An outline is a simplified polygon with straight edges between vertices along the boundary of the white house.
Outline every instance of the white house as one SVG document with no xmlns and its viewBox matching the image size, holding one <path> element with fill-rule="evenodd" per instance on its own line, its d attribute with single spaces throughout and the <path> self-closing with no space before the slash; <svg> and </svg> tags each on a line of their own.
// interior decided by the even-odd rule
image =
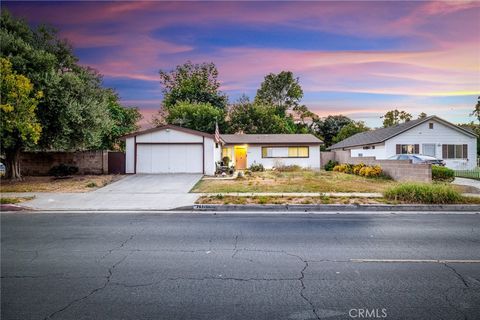
<svg viewBox="0 0 480 320">
<path fill-rule="evenodd" d="M 309 134 L 284 134 L 258 135 L 254 134 L 220 135 L 220 143 L 215 143 L 214 136 L 210 134 L 180 127 L 171 125 L 167 125 L 130 134 L 123 137 L 126 143 L 126 173 L 202 173 L 208 175 L 214 175 L 216 168 L 216 163 L 226 156 L 230 158 L 230 165 L 234 165 L 237 170 L 246 169 L 254 163 L 263 164 L 265 168 L 271 168 L 276 165 L 297 165 L 314 169 L 320 169 L 320 146 L 323 142 Z"/>
<path fill-rule="evenodd" d="M 447 167 L 458 170 L 475 168 L 477 164 L 477 138 L 476 134 L 465 128 L 455 125 L 436 116 L 430 116 L 425 118 L 410 121 L 394 126 L 374 130 L 357 134 L 331 146 L 328 150 L 350 150 L 351 157 L 369 157 L 373 156 L 379 159 L 386 159 L 397 154 L 422 154 L 445 160 Z"/>
</svg>

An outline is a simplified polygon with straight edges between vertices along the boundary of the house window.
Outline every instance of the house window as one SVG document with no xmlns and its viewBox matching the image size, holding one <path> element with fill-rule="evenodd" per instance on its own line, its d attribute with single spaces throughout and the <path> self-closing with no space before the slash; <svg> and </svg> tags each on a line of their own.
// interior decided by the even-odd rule
<svg viewBox="0 0 480 320">
<path fill-rule="evenodd" d="M 442 157 L 445 159 L 467 159 L 468 157 L 468 147 L 466 144 L 460 145 L 456 145 L 450 144 L 448 145 L 443 145 L 442 148 Z"/>
<path fill-rule="evenodd" d="M 302 147 L 262 147 L 262 158 L 305 158 L 309 157 L 309 147 L 300 146 Z"/>
<path fill-rule="evenodd" d="M 401 154 L 414 154 L 415 152 L 415 145 L 411 144 L 402 144 L 401 147 Z"/>
<path fill-rule="evenodd" d="M 434 128 L 434 124 L 433 123 L 429 123 L 429 129 L 433 129 Z"/>
<path fill-rule="evenodd" d="M 435 144 L 423 144 L 422 149 L 422 153 L 423 155 L 435 157 L 436 155 L 435 148 Z"/>
</svg>

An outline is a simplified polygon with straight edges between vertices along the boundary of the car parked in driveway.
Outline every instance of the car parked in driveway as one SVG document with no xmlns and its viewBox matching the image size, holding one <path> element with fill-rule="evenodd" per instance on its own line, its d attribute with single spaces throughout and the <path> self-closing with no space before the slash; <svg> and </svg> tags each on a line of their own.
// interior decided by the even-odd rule
<svg viewBox="0 0 480 320">
<path fill-rule="evenodd" d="M 388 158 L 388 160 L 410 160 L 414 164 L 430 164 L 434 165 L 445 166 L 445 162 L 443 160 L 433 157 L 424 155 L 416 154 L 398 154 Z"/>
</svg>

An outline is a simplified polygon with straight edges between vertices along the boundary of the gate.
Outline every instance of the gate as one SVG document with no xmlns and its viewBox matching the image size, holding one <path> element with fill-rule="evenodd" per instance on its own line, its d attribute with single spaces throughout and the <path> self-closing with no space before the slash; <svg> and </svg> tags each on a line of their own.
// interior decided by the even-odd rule
<svg viewBox="0 0 480 320">
<path fill-rule="evenodd" d="M 111 174 L 125 174 L 125 153 L 123 152 L 108 152 L 108 173 Z"/>
</svg>

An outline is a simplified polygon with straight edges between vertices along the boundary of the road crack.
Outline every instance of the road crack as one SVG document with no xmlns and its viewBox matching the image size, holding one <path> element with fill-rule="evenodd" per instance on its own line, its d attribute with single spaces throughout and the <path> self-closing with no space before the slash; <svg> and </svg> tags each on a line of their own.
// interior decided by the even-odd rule
<svg viewBox="0 0 480 320">
<path fill-rule="evenodd" d="M 446 263 L 444 263 L 444 266 L 453 271 L 460 280 L 461 280 L 465 287 L 469 288 L 469 286 L 466 280 L 465 279 L 455 268 L 451 266 Z"/>
</svg>

